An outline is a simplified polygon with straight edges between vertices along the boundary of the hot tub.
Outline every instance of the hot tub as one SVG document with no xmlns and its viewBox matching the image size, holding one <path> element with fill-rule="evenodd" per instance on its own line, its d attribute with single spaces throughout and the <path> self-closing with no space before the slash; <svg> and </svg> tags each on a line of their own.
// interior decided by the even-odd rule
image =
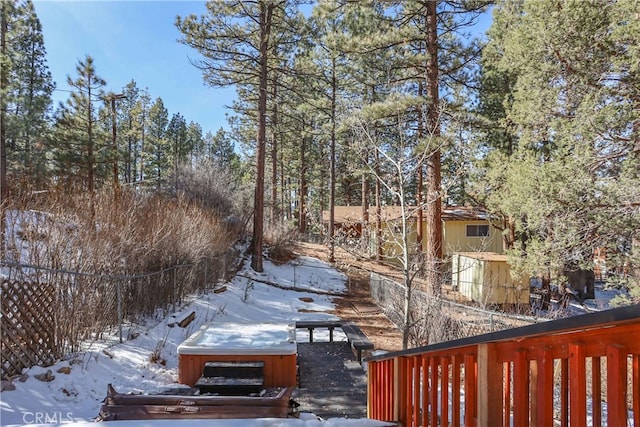
<svg viewBox="0 0 640 427">
<path fill-rule="evenodd" d="M 177 350 L 179 359 L 178 366 L 179 382 L 193 387 L 202 374 L 205 363 L 209 362 L 250 361 L 264 361 L 264 387 L 295 387 L 297 382 L 297 346 L 295 338 L 295 325 L 284 323 L 262 323 L 258 324 L 232 323 L 217 323 L 204 325 L 179 346 Z"/>
</svg>

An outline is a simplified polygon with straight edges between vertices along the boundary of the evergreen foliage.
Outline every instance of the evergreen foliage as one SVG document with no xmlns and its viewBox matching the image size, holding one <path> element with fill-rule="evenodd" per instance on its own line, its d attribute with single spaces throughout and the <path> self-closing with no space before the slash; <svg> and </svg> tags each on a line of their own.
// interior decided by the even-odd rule
<svg viewBox="0 0 640 427">
<path fill-rule="evenodd" d="M 57 114 L 56 131 L 51 149 L 54 159 L 55 174 L 58 178 L 59 182 L 64 183 L 67 188 L 77 188 L 85 190 L 90 194 L 94 193 L 97 182 L 104 180 L 106 173 L 108 137 L 103 126 L 101 130 L 98 119 L 98 105 L 104 102 L 104 89 L 106 82 L 96 74 L 93 58 L 87 54 L 84 60 L 80 60 L 76 66 L 77 77 L 66 76 L 68 85 L 74 89 L 65 105 L 61 105 Z"/>
<path fill-rule="evenodd" d="M 89 55 L 77 64 L 68 101 L 52 115 L 51 96 L 55 86 L 47 67 L 43 32 L 30 0 L 0 1 L 2 45 L 0 53 L 1 194 L 4 207 L 13 189 L 46 189 L 54 185 L 94 196 L 96 190 L 113 179 L 148 193 L 170 191 L 226 216 L 243 211 L 228 201 L 228 188 L 241 195 L 242 207 L 253 206 L 253 268 L 261 271 L 264 227 L 283 230 L 295 226 L 300 233 L 324 233 L 333 251 L 335 205 L 363 205 L 362 226 L 372 228 L 360 247 L 373 249 L 365 255 L 381 257 L 381 220 L 375 217 L 383 205 L 419 206 L 417 220 L 428 223 L 424 237 L 420 228 L 417 248 L 407 248 L 404 265 L 408 279 L 415 270 L 425 271 L 432 290 L 438 294 L 443 277 L 440 209 L 447 204 L 472 204 L 488 208 L 517 270 L 563 284 L 573 272 L 592 269 L 594 253 L 604 253 L 624 287 L 639 283 L 640 177 L 640 46 L 640 6 L 633 0 L 602 1 L 500 0 L 493 6 L 493 22 L 484 43 L 471 29 L 489 1 L 372 1 L 320 0 L 308 7 L 303 0 L 208 1 L 206 14 L 176 18 L 182 41 L 199 53 L 193 64 L 200 69 L 207 86 L 235 86 L 237 97 L 232 106 L 228 129 L 208 130 L 178 112 L 169 112 L 161 99 L 131 81 L 118 91 L 106 86 Z M 245 197 L 244 184 L 254 184 L 253 205 Z M 329 211 L 329 221 L 323 223 L 322 211 Z M 107 101 L 122 92 L 113 105 Z"/>
<path fill-rule="evenodd" d="M 640 83 L 636 69 L 639 60 L 637 46 L 640 36 L 637 20 L 628 18 L 638 13 L 637 3 L 623 0 L 615 2 L 567 2 L 560 4 L 539 1 L 501 2 L 496 6 L 489 44 L 484 52 L 483 85 L 480 95 L 480 112 L 485 124 L 482 130 L 485 140 L 484 154 L 476 183 L 476 191 L 486 196 L 480 197 L 502 220 L 505 236 L 514 264 L 527 273 L 544 277 L 546 284 L 556 278 L 561 281 L 575 270 L 592 269 L 595 250 L 605 249 L 612 262 L 617 254 L 628 258 L 630 247 L 640 228 L 638 101 Z"/>
<path fill-rule="evenodd" d="M 2 2 L 2 18 L 6 25 L 5 39 L 1 65 L 6 83 L 2 84 L 4 135 L 4 142 L 6 146 L 7 164 L 6 169 L 11 176 L 11 181 L 32 187 L 42 187 L 47 177 L 48 169 L 44 139 L 50 129 L 51 95 L 55 86 L 46 63 L 46 52 L 41 26 L 31 0 Z"/>
</svg>

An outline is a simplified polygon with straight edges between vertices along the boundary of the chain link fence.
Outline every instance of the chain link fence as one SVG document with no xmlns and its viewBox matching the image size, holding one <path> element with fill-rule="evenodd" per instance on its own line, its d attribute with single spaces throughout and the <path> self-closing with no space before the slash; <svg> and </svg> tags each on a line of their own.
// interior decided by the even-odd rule
<svg viewBox="0 0 640 427">
<path fill-rule="evenodd" d="M 537 323 L 544 320 L 538 318 L 481 309 L 457 303 L 431 295 L 417 287 L 411 290 L 410 301 L 410 339 L 414 346 L 419 346 L 507 329 Z M 404 322 L 404 304 L 406 288 L 401 284 L 375 272 L 370 272 L 370 293 L 372 297 L 383 310 L 389 319 L 402 330 Z"/>
<path fill-rule="evenodd" d="M 195 263 L 173 266 L 150 273 L 131 275 L 110 275 L 92 274 L 16 263 L 0 262 L 2 270 L 2 285 L 0 289 L 2 378 L 19 375 L 23 369 L 40 364 L 46 366 L 65 356 L 81 350 L 86 343 L 104 339 L 108 335 L 116 335 L 120 341 L 127 338 L 123 331 L 123 325 L 164 318 L 167 314 L 177 311 L 188 296 L 209 291 L 218 283 L 228 280 L 235 274 L 240 255 L 236 249 L 219 256 L 202 259 Z"/>
</svg>

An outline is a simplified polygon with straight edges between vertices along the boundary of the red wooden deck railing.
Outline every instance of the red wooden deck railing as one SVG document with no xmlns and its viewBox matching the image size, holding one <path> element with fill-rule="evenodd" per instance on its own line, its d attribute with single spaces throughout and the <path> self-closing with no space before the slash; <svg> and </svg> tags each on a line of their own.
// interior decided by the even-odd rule
<svg viewBox="0 0 640 427">
<path fill-rule="evenodd" d="M 368 359 L 368 416 L 375 420 L 401 422 L 403 426 L 554 426 L 626 426 L 631 424 L 640 427 L 640 304 L 523 327 L 405 351 L 375 356 Z"/>
</svg>

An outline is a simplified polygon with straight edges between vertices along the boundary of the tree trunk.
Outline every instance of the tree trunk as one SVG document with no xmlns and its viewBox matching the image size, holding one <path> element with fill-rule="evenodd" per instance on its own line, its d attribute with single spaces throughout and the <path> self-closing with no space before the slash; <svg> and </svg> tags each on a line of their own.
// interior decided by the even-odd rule
<svg viewBox="0 0 640 427">
<path fill-rule="evenodd" d="M 306 142 L 306 138 L 303 136 L 301 140 L 300 155 L 299 187 L 299 192 L 298 221 L 298 229 L 300 234 L 306 234 L 306 205 L 305 207 L 306 199 L 307 184 L 306 181 L 306 165 L 305 160 Z"/>
<path fill-rule="evenodd" d="M 368 254 L 369 252 L 369 242 L 367 230 L 369 222 L 369 182 L 367 174 L 363 172 L 361 179 L 362 206 L 362 210 L 361 233 L 360 238 L 365 245 Z M 369 160 L 368 157 L 364 161 L 368 164 Z"/>
<path fill-rule="evenodd" d="M 427 113 L 427 129 L 435 145 L 427 159 L 427 199 L 426 203 L 427 209 L 427 239 L 426 243 L 427 283 L 436 296 L 441 293 L 441 264 L 443 251 L 442 244 L 442 227 L 441 214 L 442 210 L 441 189 L 441 152 L 438 146 L 440 133 L 439 110 L 438 79 L 437 12 L 437 1 L 427 2 L 427 48 L 428 58 L 426 71 L 427 77 L 426 85 L 429 102 Z"/>
<path fill-rule="evenodd" d="M 272 3 L 266 4 L 260 1 L 260 81 L 259 86 L 258 109 L 257 147 L 256 170 L 256 179 L 254 199 L 254 210 L 253 233 L 251 246 L 252 254 L 252 261 L 251 266 L 254 271 L 259 272 L 263 272 L 263 258 L 262 258 L 264 226 L 264 184 L 266 147 L 265 149 L 266 134 L 267 93 L 268 87 L 268 55 L 269 39 L 271 27 L 271 21 L 274 4 Z"/>
<path fill-rule="evenodd" d="M 88 185 L 91 223 L 92 227 L 94 227 L 95 214 L 95 203 L 94 162 L 93 132 L 92 99 L 91 100 L 92 92 L 91 88 L 92 81 L 92 77 L 91 73 L 87 73 L 87 94 L 88 98 L 87 105 L 87 122 L 88 138 L 87 151 L 88 173 Z"/>
<path fill-rule="evenodd" d="M 376 260 L 381 261 L 383 253 L 382 248 L 382 225 L 381 190 L 381 186 L 380 179 L 376 179 L 375 188 L 376 212 L 376 222 L 375 226 L 376 236 Z M 380 165 L 379 154 L 376 149 L 375 156 L 375 173 L 377 177 L 381 176 L 380 173 Z"/>
<path fill-rule="evenodd" d="M 142 123 L 141 132 L 140 155 L 140 172 L 139 181 L 141 185 L 144 180 L 144 159 L 145 139 L 146 117 L 146 106 L 144 103 L 142 106 Z"/>
<path fill-rule="evenodd" d="M 278 148 L 277 133 L 276 129 L 278 125 L 278 106 L 276 101 L 277 93 L 277 81 L 274 79 L 272 91 L 272 100 L 273 104 L 272 109 L 271 132 L 271 155 L 272 159 L 271 200 L 271 224 L 275 224 L 279 222 L 278 215 L 277 185 L 278 185 L 277 173 L 278 169 Z M 284 193 L 284 186 L 282 186 L 283 195 Z"/>
<path fill-rule="evenodd" d="M 7 179 L 6 137 L 6 126 L 7 104 L 5 95 L 8 84 L 7 67 L 4 66 L 0 68 L 0 258 L 4 258 L 5 250 L 6 208 L 8 196 Z M 7 53 L 6 44 L 6 36 L 8 29 L 7 15 L 8 2 L 3 2 L 0 11 L 0 54 L 3 58 Z"/>
<path fill-rule="evenodd" d="M 336 68 L 336 62 L 335 58 L 332 58 L 331 97 L 331 130 L 330 153 L 330 190 L 329 225 L 329 261 L 333 263 L 335 260 L 335 199 L 336 175 L 335 171 L 336 153 L 336 103 L 337 91 Z"/>
<path fill-rule="evenodd" d="M 423 157 L 421 156 L 418 161 L 417 170 L 417 209 L 418 207 L 417 218 L 416 237 L 418 249 L 421 253 L 423 249 L 423 239 L 424 241 L 423 230 L 424 219 L 423 210 L 423 205 L 424 201 L 423 194 L 424 178 L 423 173 Z M 417 134 L 418 144 L 421 144 L 424 137 L 423 109 L 421 105 L 418 109 L 418 125 Z M 418 97 L 423 97 L 423 82 L 419 82 L 418 89 Z"/>
</svg>

